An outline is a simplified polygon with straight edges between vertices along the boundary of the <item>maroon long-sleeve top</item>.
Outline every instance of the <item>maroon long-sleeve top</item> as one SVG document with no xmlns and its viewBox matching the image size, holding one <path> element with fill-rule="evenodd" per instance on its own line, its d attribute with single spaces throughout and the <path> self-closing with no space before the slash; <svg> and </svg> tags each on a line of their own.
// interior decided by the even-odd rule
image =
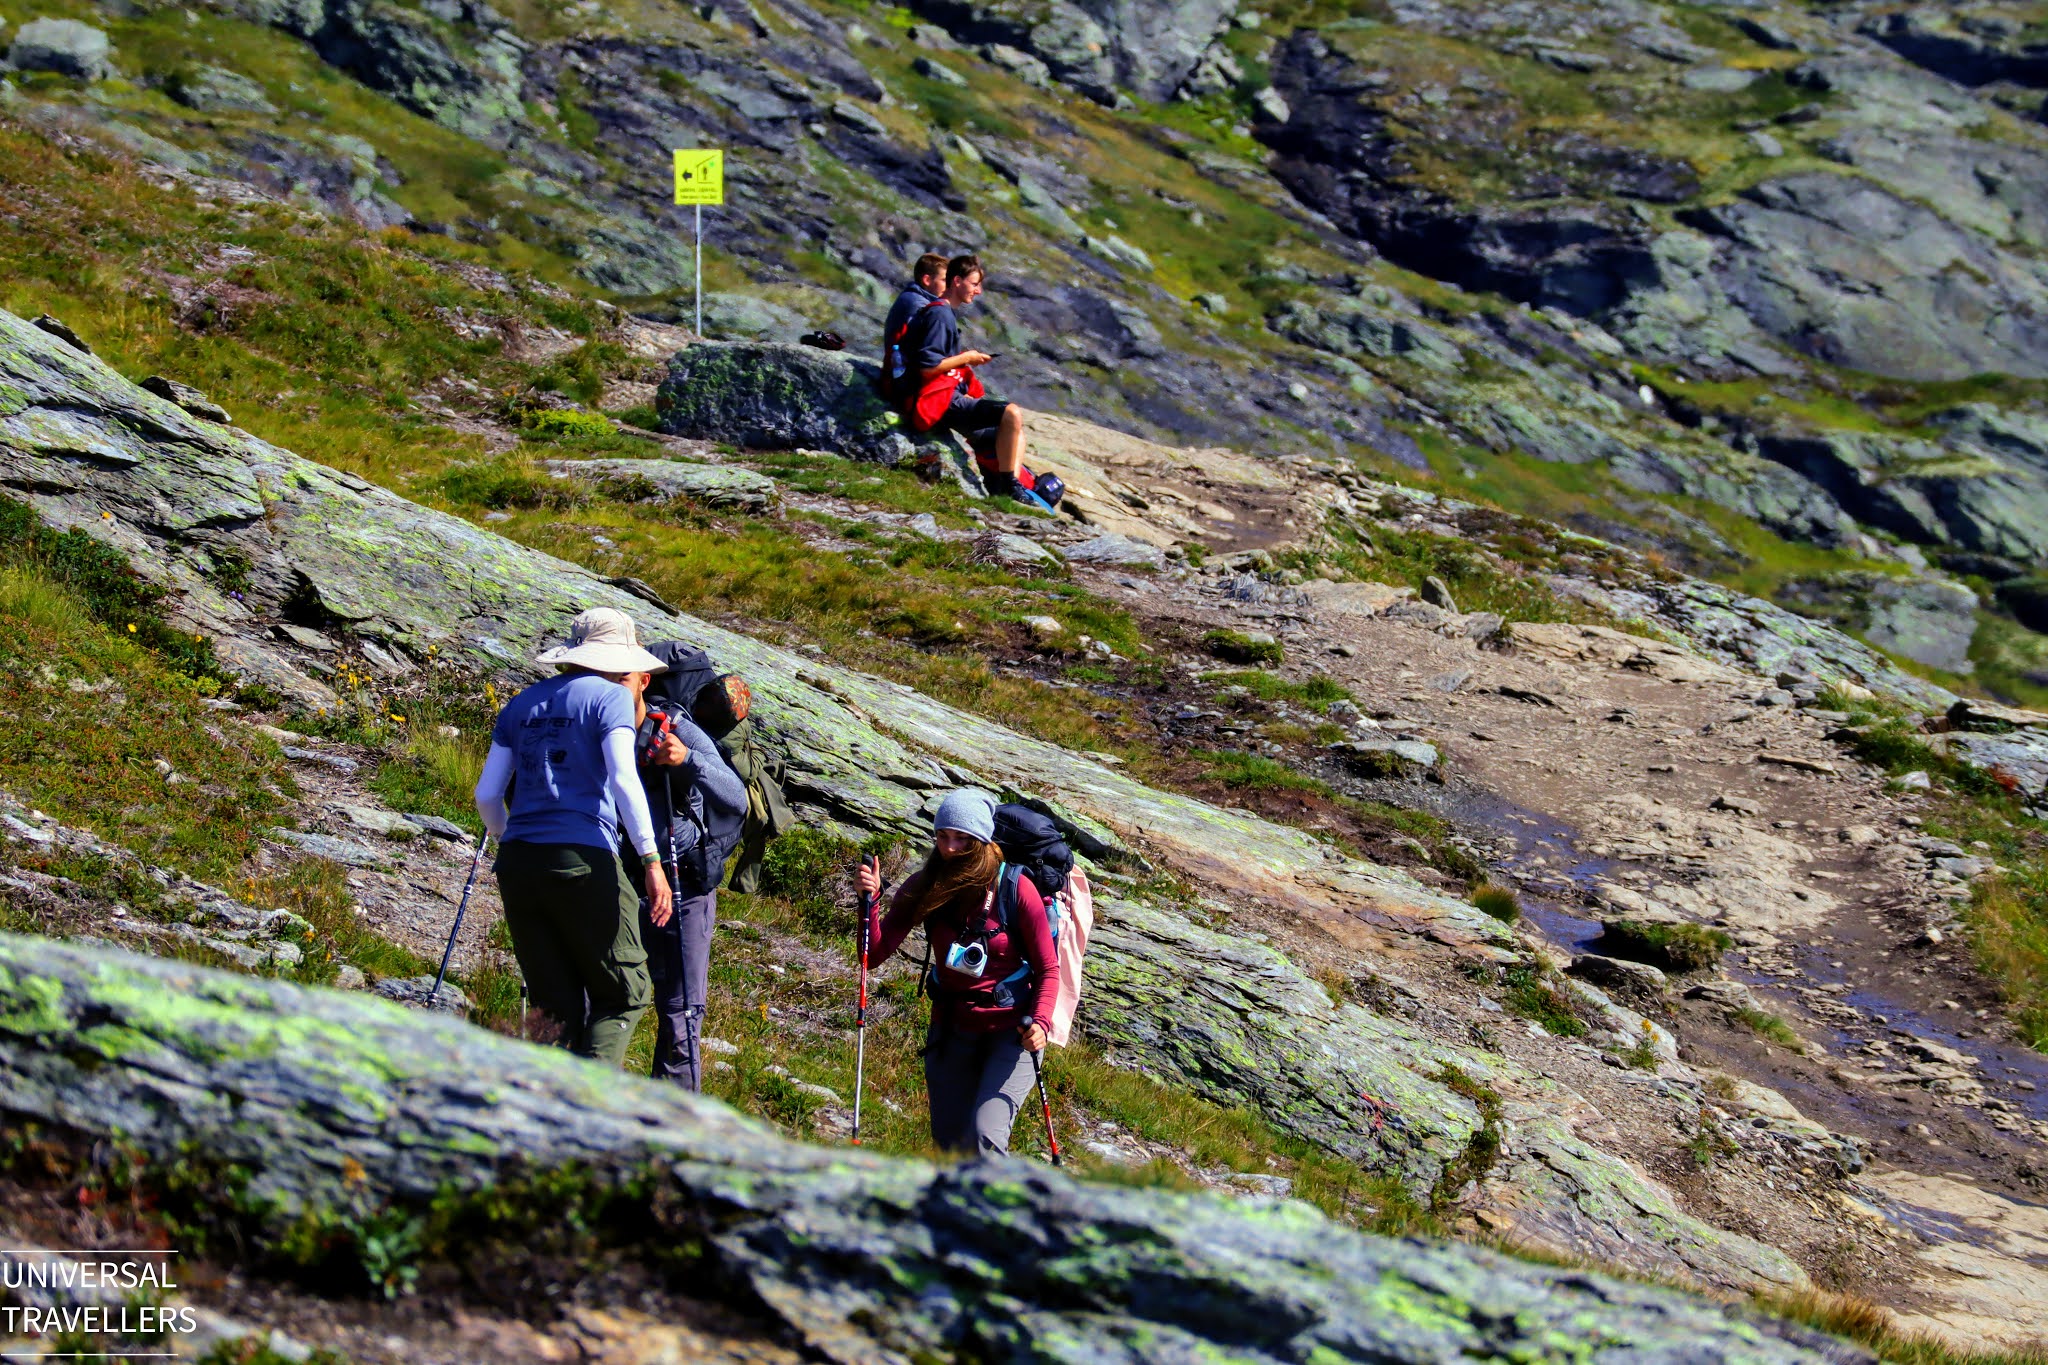
<svg viewBox="0 0 2048 1365">
<path fill-rule="evenodd" d="M 934 910 L 926 921 L 938 983 L 934 1006 L 944 1026 L 961 1033 L 991 1033 L 1019 1027 L 1027 1017 L 1048 1028 L 1060 979 L 1053 935 L 1042 898 L 1028 876 L 1021 876 L 1009 931 L 999 930 L 995 902 L 987 890 L 966 891 Z M 892 896 L 886 917 L 877 912 L 872 929 L 870 963 L 877 967 L 895 953 L 915 927 L 909 910 L 925 880 L 922 868 L 905 881 Z M 980 978 L 968 978 L 943 967 L 951 946 L 963 938 L 970 940 L 985 932 L 989 961 Z M 1011 986 L 1019 1002 L 1008 1009 L 995 1005 L 994 988 L 1027 961 L 1035 969 L 1031 976 Z"/>
</svg>

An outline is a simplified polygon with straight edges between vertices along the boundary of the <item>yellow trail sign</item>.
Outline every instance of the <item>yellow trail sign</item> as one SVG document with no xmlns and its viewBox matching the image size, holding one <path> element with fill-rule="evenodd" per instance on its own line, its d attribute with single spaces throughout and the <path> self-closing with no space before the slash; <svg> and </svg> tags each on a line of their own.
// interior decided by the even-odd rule
<svg viewBox="0 0 2048 1365">
<path fill-rule="evenodd" d="M 723 150 L 697 149 L 679 149 L 674 151 L 674 201 L 676 205 L 724 205 Z"/>
</svg>

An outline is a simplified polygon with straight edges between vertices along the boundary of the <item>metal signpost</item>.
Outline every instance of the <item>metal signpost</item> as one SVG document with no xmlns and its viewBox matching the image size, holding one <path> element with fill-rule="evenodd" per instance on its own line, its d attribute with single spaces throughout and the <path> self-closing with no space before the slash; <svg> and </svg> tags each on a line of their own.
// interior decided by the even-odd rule
<svg viewBox="0 0 2048 1365">
<path fill-rule="evenodd" d="M 674 151 L 674 203 L 679 206 L 693 206 L 695 222 L 695 331 L 700 338 L 703 334 L 702 311 L 702 208 L 706 205 L 720 206 L 724 204 L 724 178 L 723 151 L 708 149 L 679 149 Z"/>
</svg>

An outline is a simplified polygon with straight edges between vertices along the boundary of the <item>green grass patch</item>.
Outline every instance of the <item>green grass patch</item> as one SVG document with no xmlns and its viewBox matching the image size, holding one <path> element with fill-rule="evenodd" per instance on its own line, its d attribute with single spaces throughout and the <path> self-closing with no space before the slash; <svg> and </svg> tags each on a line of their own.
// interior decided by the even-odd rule
<svg viewBox="0 0 2048 1365">
<path fill-rule="evenodd" d="M 1303 682 L 1295 682 L 1263 670 L 1204 672 L 1197 681 L 1221 687 L 1242 687 L 1263 701 L 1290 701 L 1322 706 L 1335 701 L 1351 699 L 1351 692 L 1326 676 L 1318 675 Z"/>
<path fill-rule="evenodd" d="M 455 737 L 443 735 L 429 716 L 416 711 L 409 719 L 409 733 L 397 752 L 380 764 L 370 786 L 395 811 L 441 816 L 479 834 L 483 831 L 474 807 L 474 793 L 488 746 L 488 730 L 463 730 Z"/>
<path fill-rule="evenodd" d="M 294 783 L 274 742 L 203 705 L 208 688 L 141 643 L 147 635 L 101 624 L 90 598 L 44 566 L 19 562 L 0 566 L 0 736 L 0 788 L 68 823 L 87 828 L 154 861 L 210 879 L 239 866 L 254 850 L 265 826 L 279 817 Z"/>
<path fill-rule="evenodd" d="M 1514 924 L 1521 918 L 1521 909 L 1518 898 L 1512 889 L 1493 883 L 1483 883 L 1471 889 L 1470 898 L 1473 905 L 1489 916 L 1503 923 Z"/>
<path fill-rule="evenodd" d="M 1544 972 L 1531 964 L 1517 964 L 1504 971 L 1502 1006 L 1511 1014 L 1536 1022 L 1554 1037 L 1581 1037 L 1588 1031 L 1571 997 Z"/>
<path fill-rule="evenodd" d="M 1745 1007 L 1732 1012 L 1730 1017 L 1741 1026 L 1762 1039 L 1796 1053 L 1805 1053 L 1804 1042 L 1785 1020 L 1776 1015 L 1760 1009 Z"/>
<path fill-rule="evenodd" d="M 1194 757 L 1206 764 L 1202 777 L 1238 789 L 1296 790 L 1326 794 L 1330 791 L 1326 784 L 1267 756 L 1227 750 L 1223 751 L 1196 751 Z"/>
<path fill-rule="evenodd" d="M 1284 647 L 1271 637 L 1259 637 L 1246 632 L 1224 629 L 1214 629 L 1201 636 L 1201 644 L 1211 654 L 1230 662 L 1252 665 L 1276 665 L 1284 661 Z"/>
<path fill-rule="evenodd" d="M 1654 923 L 1623 919 L 1607 922 L 1598 945 L 1605 955 L 1647 963 L 1672 972 L 1701 971 L 1715 966 L 1734 941 L 1722 931 L 1690 923 Z"/>
</svg>

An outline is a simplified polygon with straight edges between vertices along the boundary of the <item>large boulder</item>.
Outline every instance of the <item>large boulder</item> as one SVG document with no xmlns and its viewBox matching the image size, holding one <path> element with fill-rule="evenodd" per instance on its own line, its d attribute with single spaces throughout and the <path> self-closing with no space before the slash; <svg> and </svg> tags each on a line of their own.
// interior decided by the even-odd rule
<svg viewBox="0 0 2048 1365">
<path fill-rule="evenodd" d="M 234 1245 L 259 1258 L 300 1226 L 377 1227 L 495 1188 L 498 1219 L 519 1216 L 519 1178 L 564 1173 L 545 1207 L 578 1218 L 629 1177 L 649 1205 L 645 1227 L 606 1244 L 614 1265 L 675 1266 L 676 1247 L 691 1247 L 689 1282 L 822 1358 L 839 1362 L 982 1357 L 994 1341 L 1046 1361 L 1371 1359 L 1393 1365 L 1514 1357 L 1538 1340 L 1547 1354 L 1604 1358 L 1621 1342 L 1637 1365 L 1737 1358 L 1751 1365 L 1863 1365 L 1871 1358 L 1817 1332 L 1669 1289 L 1509 1258 L 1477 1247 L 1372 1237 L 1333 1225 L 1303 1203 L 1267 1205 L 1076 1180 L 1054 1169 L 1007 1160 L 951 1166 L 800 1145 L 712 1100 L 361 995 L 304 988 L 113 951 L 0 935 L 0 1111 L 10 1132 L 34 1124 L 50 1150 L 119 1144 L 127 1171 L 176 1170 L 186 1196 L 216 1178 L 244 1214 Z M 1518 1136 L 1516 1146 L 1570 1143 L 1567 1135 Z"/>
<path fill-rule="evenodd" d="M 431 13 L 374 0 L 234 0 L 230 6 L 255 21 L 270 24 L 309 42 L 325 61 L 428 118 L 467 136 L 501 145 L 526 117 L 521 59 L 526 45 L 488 5 L 428 6 Z M 466 12 L 481 23 L 460 25 L 455 21 Z"/>
<path fill-rule="evenodd" d="M 1149 100 L 1163 100 L 1180 87 L 1238 8 L 1237 0 L 1193 0 L 1176 4 L 1139 4 L 1124 0 L 917 0 L 913 7 L 966 41 L 1012 47 L 1040 60 L 1055 78 L 1106 104 L 1114 100 L 1119 86 Z"/>
<path fill-rule="evenodd" d="M 81 22 L 68 19 L 39 18 L 24 24 L 18 31 L 8 51 L 8 60 L 15 69 L 23 71 L 45 71 L 87 80 L 100 80 L 110 73 L 110 40 L 103 31 Z"/>
<path fill-rule="evenodd" d="M 1906 59 L 1961 84 L 1977 86 L 2001 81 L 2036 87 L 2048 87 L 2048 43 L 2024 41 L 2026 31 L 2017 23 L 1972 13 L 1967 30 L 1952 23 L 1954 12 L 1940 6 L 1923 6 L 1882 15 L 1866 22 L 1861 29 Z"/>
<path fill-rule="evenodd" d="M 1915 380 L 1955 380 L 1986 372 L 2048 378 L 2048 266 L 2000 250 L 1986 238 L 1861 177 L 1812 172 L 1756 185 L 1730 203 L 1681 215 L 1693 224 L 1725 239 L 1717 271 L 1728 294 L 1767 332 L 1817 359 L 1873 373 Z"/>
<path fill-rule="evenodd" d="M 211 114 L 240 112 L 266 114 L 274 113 L 275 109 L 261 85 L 247 76 L 216 66 L 202 66 L 176 74 L 166 89 L 174 100 L 198 112 Z"/>
<path fill-rule="evenodd" d="M 813 448 L 892 465 L 912 456 L 915 448 L 894 411 L 875 394 L 876 364 L 846 354 L 787 344 L 705 342 L 676 354 L 657 393 L 656 406 L 662 429 L 679 436 L 730 441 L 745 447 L 772 449 Z"/>
<path fill-rule="evenodd" d="M 1807 477 L 1840 506 L 1866 524 L 1913 542 L 2005 557 L 2023 563 L 2048 557 L 2048 422 L 1979 404 L 1938 413 L 1931 422 L 1944 433 L 1940 442 L 1905 436 L 1845 430 L 1768 434 L 1758 437 L 1758 453 Z"/>
<path fill-rule="evenodd" d="M 1785 600 L 1816 608 L 1887 651 L 1925 665 L 1960 675 L 1973 671 L 1969 650 L 1975 634 L 1978 597 L 1968 587 L 1943 579 L 1927 577 L 1901 578 L 1866 572 L 1843 572 L 1820 578 L 1791 580 L 1780 593 Z"/>
</svg>

